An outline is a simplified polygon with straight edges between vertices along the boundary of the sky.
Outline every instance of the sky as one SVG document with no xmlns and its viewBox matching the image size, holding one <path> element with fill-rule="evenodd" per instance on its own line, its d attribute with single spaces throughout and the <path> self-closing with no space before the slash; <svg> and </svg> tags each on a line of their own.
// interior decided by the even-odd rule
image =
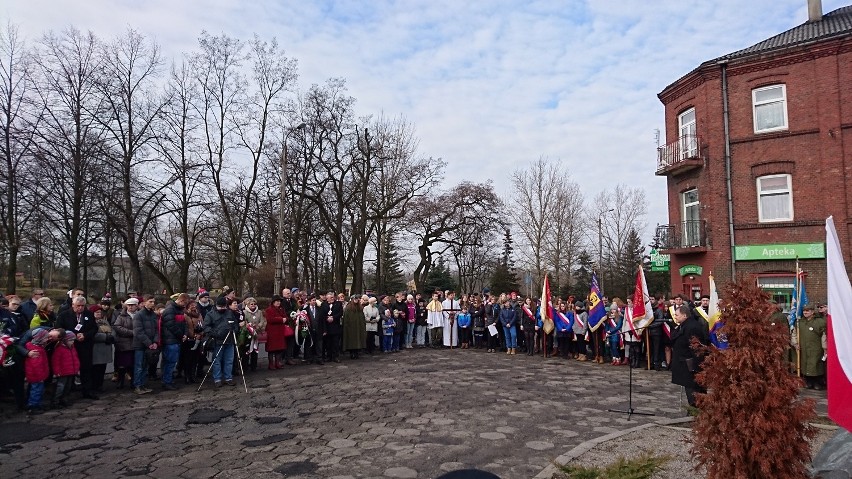
<svg viewBox="0 0 852 479">
<path fill-rule="evenodd" d="M 597 192 L 621 184 L 644 188 L 649 201 L 644 238 L 649 242 L 656 224 L 667 224 L 666 180 L 656 176 L 656 130 L 660 130 L 660 143 L 666 144 L 663 107 L 656 94 L 703 62 L 749 46 L 807 21 L 807 0 L 660 0 L 516 1 L 484 0 L 335 1 L 285 0 L 4 0 L 0 6 L 0 20 L 13 22 L 31 44 L 49 30 L 59 31 L 70 25 L 107 39 L 122 34 L 129 26 L 157 41 L 168 61 L 194 49 L 201 30 L 249 39 L 255 34 L 266 40 L 276 37 L 288 56 L 298 60 L 298 86 L 303 91 L 330 78 L 345 78 L 359 115 L 403 116 L 413 124 L 420 139 L 419 154 L 443 159 L 447 164 L 444 181 L 448 187 L 461 181 L 491 181 L 504 199 L 511 195 L 510 174 L 542 156 L 560 164 L 578 184 L 588 204 Z M 822 0 L 823 12 L 831 12 L 852 0 Z"/>
</svg>

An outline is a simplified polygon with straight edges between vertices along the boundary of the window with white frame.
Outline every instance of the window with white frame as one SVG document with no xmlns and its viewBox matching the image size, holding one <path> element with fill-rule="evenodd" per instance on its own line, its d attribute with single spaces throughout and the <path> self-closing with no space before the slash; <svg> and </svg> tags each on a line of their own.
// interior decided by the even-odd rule
<svg viewBox="0 0 852 479">
<path fill-rule="evenodd" d="M 768 175 L 757 178 L 758 207 L 759 219 L 760 222 L 766 222 L 789 221 L 793 220 L 793 205 L 792 194 L 791 175 L 787 174 L 780 174 L 778 175 Z"/>
<path fill-rule="evenodd" d="M 752 91 L 753 97 L 753 107 L 754 129 L 755 133 L 759 133 L 783 130 L 788 129 L 786 95 L 786 85 L 773 85 L 755 89 Z"/>
</svg>

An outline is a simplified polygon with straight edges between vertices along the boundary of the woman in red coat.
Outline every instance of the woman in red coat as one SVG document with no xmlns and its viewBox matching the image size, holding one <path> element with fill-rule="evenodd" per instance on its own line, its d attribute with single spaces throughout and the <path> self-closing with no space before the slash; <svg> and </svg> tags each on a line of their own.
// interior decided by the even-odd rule
<svg viewBox="0 0 852 479">
<path fill-rule="evenodd" d="M 267 321 L 266 331 L 267 335 L 266 349 L 268 356 L 268 369 L 279 369 L 283 367 L 282 362 L 282 354 L 286 350 L 285 329 L 286 318 L 287 312 L 281 307 L 282 301 L 281 297 L 276 295 L 272 299 L 270 306 L 265 310 L 264 315 Z"/>
</svg>

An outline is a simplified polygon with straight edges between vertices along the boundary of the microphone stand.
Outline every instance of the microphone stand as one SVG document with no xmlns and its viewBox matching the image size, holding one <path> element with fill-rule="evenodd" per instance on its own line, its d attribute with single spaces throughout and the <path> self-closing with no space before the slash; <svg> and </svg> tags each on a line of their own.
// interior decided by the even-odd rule
<svg viewBox="0 0 852 479">
<path fill-rule="evenodd" d="M 633 386 L 633 367 L 628 364 L 628 368 L 629 372 L 628 377 L 628 406 L 626 410 L 616 409 L 608 409 L 608 412 L 620 413 L 627 414 L 627 420 L 629 421 L 632 415 L 651 416 L 655 416 L 655 413 L 639 412 L 634 409 L 632 404 Z M 636 328 L 635 332 L 641 335 L 641 331 L 646 330 L 649 326 L 642 328 Z M 619 330 L 613 334 L 621 335 L 623 339 L 625 333 Z"/>
</svg>

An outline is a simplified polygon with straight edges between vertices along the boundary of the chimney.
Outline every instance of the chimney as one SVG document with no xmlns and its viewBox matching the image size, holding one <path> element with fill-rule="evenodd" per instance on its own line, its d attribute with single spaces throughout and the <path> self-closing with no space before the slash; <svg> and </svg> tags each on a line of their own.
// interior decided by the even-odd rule
<svg viewBox="0 0 852 479">
<path fill-rule="evenodd" d="M 823 16 L 822 8 L 822 4 L 821 0 L 808 0 L 808 21 L 809 23 L 821 21 Z"/>
</svg>

